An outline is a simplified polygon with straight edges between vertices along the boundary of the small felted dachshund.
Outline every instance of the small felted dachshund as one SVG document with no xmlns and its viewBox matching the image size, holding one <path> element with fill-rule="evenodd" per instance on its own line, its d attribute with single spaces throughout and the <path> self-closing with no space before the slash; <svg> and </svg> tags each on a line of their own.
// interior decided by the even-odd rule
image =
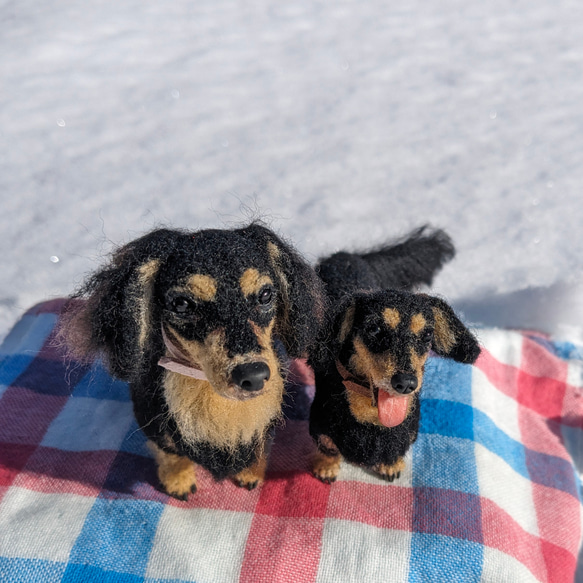
<svg viewBox="0 0 583 583">
<path fill-rule="evenodd" d="M 158 465 L 158 475 L 165 492 L 182 500 L 196 490 L 195 463 L 203 466 L 218 480 L 230 476 L 241 486 L 251 489 L 263 480 L 266 463 L 266 442 L 271 429 L 281 416 L 284 387 L 281 342 L 290 357 L 303 356 L 313 341 L 325 314 L 323 286 L 312 268 L 287 244 L 262 225 L 254 224 L 242 229 L 189 232 L 159 229 L 123 246 L 114 253 L 110 264 L 95 273 L 75 297 L 86 301 L 71 301 L 63 321 L 62 334 L 76 356 L 87 357 L 102 353 L 113 376 L 129 382 L 137 421 L 151 443 Z"/>
<path fill-rule="evenodd" d="M 317 443 L 318 449 L 313 468 L 314 475 L 328 484 L 336 479 L 342 458 L 370 469 L 386 480 L 393 481 L 404 468 L 403 456 L 417 436 L 420 410 L 417 395 L 422 385 L 425 362 L 431 350 L 442 356 L 464 363 L 473 363 L 481 352 L 476 340 L 445 302 L 437 298 L 398 289 L 378 289 L 394 282 L 402 287 L 409 287 L 419 282 L 429 283 L 436 270 L 453 255 L 453 248 L 445 233 L 438 231 L 426 236 L 420 229 L 405 241 L 378 251 L 374 255 L 366 254 L 337 254 L 320 262 L 319 271 L 330 295 L 341 303 L 331 325 L 322 335 L 322 342 L 309 359 L 315 372 L 316 394 L 310 411 L 310 433 Z M 369 291 L 356 291 L 361 286 Z"/>
</svg>

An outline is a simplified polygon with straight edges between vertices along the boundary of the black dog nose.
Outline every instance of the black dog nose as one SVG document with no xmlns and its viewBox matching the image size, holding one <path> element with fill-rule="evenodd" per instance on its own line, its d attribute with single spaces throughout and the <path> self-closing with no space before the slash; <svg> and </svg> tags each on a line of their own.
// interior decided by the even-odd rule
<svg viewBox="0 0 583 583">
<path fill-rule="evenodd" d="M 270 370 L 266 363 L 260 362 L 254 362 L 252 363 L 242 364 L 235 367 L 231 374 L 232 382 L 244 390 L 252 392 L 262 390 L 265 381 L 269 380 L 270 376 Z"/>
<path fill-rule="evenodd" d="M 415 375 L 404 373 L 396 373 L 391 379 L 391 384 L 394 389 L 398 392 L 402 394 L 408 394 L 412 392 L 417 388 L 418 384 L 417 378 Z"/>
</svg>

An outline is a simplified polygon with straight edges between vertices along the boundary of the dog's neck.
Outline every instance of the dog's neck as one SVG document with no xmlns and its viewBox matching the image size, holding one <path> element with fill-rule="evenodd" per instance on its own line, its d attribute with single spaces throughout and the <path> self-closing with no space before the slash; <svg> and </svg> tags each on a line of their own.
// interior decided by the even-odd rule
<svg viewBox="0 0 583 583">
<path fill-rule="evenodd" d="M 207 377 L 201 369 L 194 366 L 192 364 L 184 354 L 180 347 L 175 343 L 162 326 L 162 335 L 165 346 L 167 350 L 167 355 L 160 358 L 157 364 L 166 369 L 180 374 L 186 376 L 201 380 L 208 381 Z"/>
<path fill-rule="evenodd" d="M 335 363 L 338 372 L 342 378 L 342 382 L 346 389 L 360 394 L 367 397 L 371 397 L 374 401 L 375 399 L 373 390 L 369 383 L 358 378 L 347 370 L 338 359 Z"/>
</svg>

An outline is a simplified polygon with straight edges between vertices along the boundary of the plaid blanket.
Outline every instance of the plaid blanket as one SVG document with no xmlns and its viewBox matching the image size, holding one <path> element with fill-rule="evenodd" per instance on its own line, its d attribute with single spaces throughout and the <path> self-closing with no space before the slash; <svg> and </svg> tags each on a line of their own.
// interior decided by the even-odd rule
<svg viewBox="0 0 583 583">
<path fill-rule="evenodd" d="M 185 503 L 168 497 L 158 490 L 154 463 L 133 417 L 127 385 L 110 378 L 99 362 L 89 366 L 65 362 L 51 337 L 62 302 L 54 301 L 34 307 L 19 321 L 0 349 L 0 581 L 5 582 L 205 582 L 496 581 L 573 581 L 582 534 L 581 494 L 577 466 L 583 455 L 582 356 L 574 345 L 551 343 L 541 335 L 484 329 L 478 334 L 485 350 L 474 368 L 434 357 L 428 363 L 423 391 L 420 436 L 407 455 L 407 469 L 398 481 L 386 483 L 356 466 L 344 464 L 337 482 L 328 487 L 309 475 L 309 458 L 313 448 L 307 429 L 307 408 L 313 388 L 300 364 L 289 388 L 286 425 L 278 430 L 269 463 L 267 481 L 255 491 L 240 490 L 229 481 L 216 482 L 201 469 L 198 492 Z"/>
</svg>

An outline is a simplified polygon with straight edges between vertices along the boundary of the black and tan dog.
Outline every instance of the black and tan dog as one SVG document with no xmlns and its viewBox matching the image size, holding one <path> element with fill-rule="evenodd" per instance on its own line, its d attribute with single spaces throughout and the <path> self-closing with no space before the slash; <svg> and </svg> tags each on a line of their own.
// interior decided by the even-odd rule
<svg viewBox="0 0 583 583">
<path fill-rule="evenodd" d="M 333 323 L 323 335 L 321 345 L 311 354 L 310 363 L 315 370 L 316 394 L 310 413 L 310 433 L 317 443 L 318 451 L 314 461 L 313 474 L 326 483 L 336 480 L 342 458 L 370 469 L 388 481 L 393 481 L 404 468 L 403 456 L 417 436 L 420 410 L 418 396 L 423 380 L 424 366 L 431 349 L 439 355 L 465 363 L 474 363 L 480 351 L 476 340 L 445 302 L 437 298 L 400 289 L 378 289 L 382 287 L 410 287 L 421 282 L 429 284 L 433 275 L 454 253 L 448 237 L 441 230 L 429 234 L 420 229 L 403 242 L 371 254 L 337 254 L 322 261 L 319 270 L 331 297 L 340 303 Z"/>
<path fill-rule="evenodd" d="M 110 264 L 95 273 L 76 296 L 87 301 L 72 301 L 64 318 L 63 335 L 77 356 L 88 357 L 103 353 L 112 375 L 129 382 L 137 421 L 153 445 L 161 484 L 168 494 L 183 499 L 196 490 L 195 463 L 205 467 L 219 480 L 231 475 L 239 485 L 251 489 L 263 480 L 266 463 L 266 442 L 271 429 L 280 420 L 284 386 L 281 341 L 289 357 L 303 356 L 314 339 L 325 314 L 323 286 L 311 267 L 291 248 L 266 227 L 256 224 L 236 230 L 205 230 L 191 233 L 174 230 L 159 229 L 130 243 L 115 252 Z"/>
</svg>

